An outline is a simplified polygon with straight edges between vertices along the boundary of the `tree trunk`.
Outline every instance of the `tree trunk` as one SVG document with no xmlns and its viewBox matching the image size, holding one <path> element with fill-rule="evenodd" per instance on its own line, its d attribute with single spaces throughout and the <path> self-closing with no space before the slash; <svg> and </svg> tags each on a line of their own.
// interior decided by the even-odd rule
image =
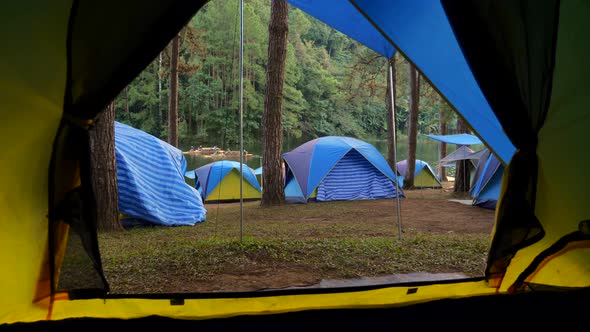
<svg viewBox="0 0 590 332">
<path fill-rule="evenodd" d="M 178 35 L 173 38 L 171 46 L 170 71 L 169 101 L 168 131 L 168 143 L 178 148 L 178 76 L 178 69 L 179 47 L 179 37 Z"/>
<path fill-rule="evenodd" d="M 396 76 L 395 59 L 393 58 L 388 61 L 391 66 L 391 72 L 393 76 L 390 80 L 390 72 L 388 69 L 387 82 L 386 100 L 387 116 L 387 147 L 388 151 L 387 160 L 391 168 L 395 170 L 395 166 L 394 149 L 395 149 L 394 142 L 397 142 L 397 130 L 395 122 L 395 116 L 393 107 L 392 102 L 392 98 L 391 94 L 393 90 L 393 96 L 394 104 L 396 96 L 395 94 L 396 88 Z"/>
<path fill-rule="evenodd" d="M 444 112 L 442 102 L 439 109 L 439 135 L 447 135 L 447 128 L 446 117 L 444 116 Z M 444 142 L 439 142 L 439 160 L 443 158 L 447 155 L 447 144 Z M 439 164 L 438 168 L 438 176 L 441 181 L 448 181 L 446 176 L 446 172 L 445 167 Z"/>
<path fill-rule="evenodd" d="M 160 129 L 163 124 L 162 99 L 162 79 L 160 75 L 160 73 L 162 66 L 162 52 L 159 53 L 158 66 L 156 71 L 158 86 L 158 129 L 159 127 Z"/>
<path fill-rule="evenodd" d="M 188 104 L 188 132 L 191 136 L 194 134 L 193 131 L 193 120 L 192 101 L 189 101 Z"/>
<path fill-rule="evenodd" d="M 416 69 L 413 64 L 409 63 L 410 105 L 410 110 L 408 128 L 408 149 L 407 168 L 404 180 L 404 189 L 410 189 L 414 187 L 414 178 L 416 155 L 418 121 L 419 107 L 419 84 L 420 84 Z"/>
<path fill-rule="evenodd" d="M 129 101 L 128 94 L 129 86 L 126 86 L 124 92 L 125 90 L 125 110 L 128 120 L 131 121 L 131 116 L 129 112 Z"/>
<path fill-rule="evenodd" d="M 279 205 L 285 200 L 284 189 L 282 151 L 282 142 L 283 138 L 282 127 L 282 104 L 288 31 L 288 4 L 281 0 L 272 0 L 269 28 L 268 63 L 266 81 L 266 92 L 263 117 L 263 182 L 265 186 L 263 192 L 261 206 Z"/>
<path fill-rule="evenodd" d="M 94 126 L 89 132 L 90 138 L 92 183 L 97 205 L 97 222 L 99 231 L 121 231 L 123 228 L 119 218 L 118 203 L 118 193 L 115 148 L 114 130 L 115 110 L 114 104 L 110 103 L 107 107 L 97 119 Z"/>
<path fill-rule="evenodd" d="M 461 160 L 456 162 L 456 170 L 454 188 L 454 192 L 468 192 L 470 189 L 470 167 L 471 163 L 467 160 Z M 459 115 L 457 118 L 457 129 L 458 133 L 468 133 L 469 131 L 468 127 L 465 124 Z"/>
</svg>

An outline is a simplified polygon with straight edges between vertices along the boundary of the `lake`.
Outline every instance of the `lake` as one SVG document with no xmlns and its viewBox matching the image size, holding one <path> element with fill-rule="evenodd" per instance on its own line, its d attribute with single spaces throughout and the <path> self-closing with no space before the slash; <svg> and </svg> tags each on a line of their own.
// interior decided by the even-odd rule
<svg viewBox="0 0 590 332">
<path fill-rule="evenodd" d="M 425 137 L 418 137 L 416 158 L 427 162 L 434 168 L 438 164 L 439 156 L 438 157 L 439 142 Z M 244 149 L 248 152 L 254 155 L 245 158 L 243 162 L 250 167 L 255 169 L 261 166 L 261 144 L 249 145 L 245 144 Z M 188 166 L 186 170 L 192 170 L 212 162 L 223 159 L 217 158 L 205 157 L 197 155 L 187 154 L 186 157 Z M 407 158 L 407 137 L 401 136 L 397 145 L 397 161 L 402 160 Z M 292 139 L 284 142 L 283 147 L 283 152 L 288 152 L 306 142 L 305 140 L 296 140 Z M 387 153 L 387 142 L 384 140 L 365 140 L 373 145 L 386 157 Z M 452 152 L 456 149 L 456 145 L 447 144 L 447 154 Z M 225 157 L 225 159 L 239 161 L 239 156 Z M 480 150 L 483 146 L 472 146 L 472 150 Z"/>
</svg>

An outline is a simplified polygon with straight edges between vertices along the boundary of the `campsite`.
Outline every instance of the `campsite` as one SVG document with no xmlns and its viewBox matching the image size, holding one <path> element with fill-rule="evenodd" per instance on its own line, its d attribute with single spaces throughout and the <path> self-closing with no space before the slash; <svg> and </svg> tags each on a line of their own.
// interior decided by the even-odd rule
<svg viewBox="0 0 590 332">
<path fill-rule="evenodd" d="M 423 281 L 433 278 L 467 278 L 480 276 L 483 272 L 494 214 L 491 210 L 449 201 L 461 198 L 443 189 L 405 191 L 408 198 L 401 203 L 403 228 L 402 241 L 398 240 L 394 201 L 390 199 L 354 202 L 332 202 L 276 207 L 269 211 L 261 210 L 256 202 L 247 202 L 244 211 L 244 242 L 239 242 L 239 203 L 221 204 L 204 204 L 208 212 L 208 221 L 202 224 L 172 229 L 157 227 L 130 230 L 124 233 L 100 235 L 105 273 L 111 282 L 112 292 L 124 294 L 250 291 L 316 286 L 323 282 L 347 282 L 348 287 L 363 280 L 363 285 L 387 283 L 381 279 L 392 276 L 405 281 Z M 453 185 L 447 182 L 445 186 L 447 190 Z"/>
<path fill-rule="evenodd" d="M 420 330 L 589 330 L 584 321 L 590 285 L 590 176 L 587 146 L 590 63 L 590 48 L 585 41 L 590 31 L 590 1 L 580 0 L 455 1 L 451 0 L 230 0 L 164 1 L 65 0 L 41 2 L 1 2 L 3 51 L 0 55 L 0 184 L 0 328 L 11 330 L 170 330 L 197 331 Z"/>
<path fill-rule="evenodd" d="M 397 162 L 398 177 L 379 151 L 372 144 L 351 137 L 329 136 L 310 140 L 283 154 L 286 203 L 270 208 L 260 207 L 262 188 L 253 168 L 232 160 L 217 160 L 192 169 L 181 151 L 149 134 L 116 121 L 115 136 L 120 203 L 124 231 L 99 233 L 99 244 L 104 272 L 113 294 L 193 293 L 251 291 L 308 287 L 336 283 L 377 285 L 393 278 L 418 282 L 440 278 L 469 279 L 484 274 L 484 263 L 494 216 L 494 207 L 481 208 L 473 203 L 478 199 L 473 193 L 455 191 L 453 181 L 440 181 L 431 165 L 416 159 L 415 188 L 402 190 L 408 160 Z M 83 280 L 76 271 L 85 269 L 81 249 L 71 245 L 66 252 L 59 289 L 72 288 Z M 471 150 L 459 157 L 454 151 L 446 159 L 469 160 L 474 154 L 483 160 L 473 173 L 486 174 L 487 160 Z M 489 179 L 473 177 L 472 183 L 485 188 Z M 458 137 L 451 135 L 438 138 L 452 142 Z M 151 166 L 154 172 L 143 171 Z"/>
</svg>

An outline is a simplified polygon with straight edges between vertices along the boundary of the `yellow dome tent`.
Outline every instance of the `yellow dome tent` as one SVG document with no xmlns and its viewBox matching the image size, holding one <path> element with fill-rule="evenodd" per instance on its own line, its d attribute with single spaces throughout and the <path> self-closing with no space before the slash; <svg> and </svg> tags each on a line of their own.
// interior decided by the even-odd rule
<svg viewBox="0 0 590 332">
<path fill-rule="evenodd" d="M 195 186 L 202 196 L 205 203 L 224 202 L 232 202 L 240 200 L 240 163 L 235 161 L 225 160 L 216 161 L 200 167 L 193 171 L 185 173 L 185 176 L 195 179 Z M 261 188 L 254 172 L 249 166 L 243 163 L 242 167 L 244 174 L 244 180 L 242 188 L 242 199 L 246 201 L 251 200 L 257 200 L 261 199 Z"/>
</svg>

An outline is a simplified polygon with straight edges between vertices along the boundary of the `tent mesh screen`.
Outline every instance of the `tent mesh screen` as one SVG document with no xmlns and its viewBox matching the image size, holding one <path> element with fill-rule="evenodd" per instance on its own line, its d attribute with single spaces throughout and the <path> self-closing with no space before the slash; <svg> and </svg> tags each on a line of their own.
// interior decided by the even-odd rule
<svg viewBox="0 0 590 332">
<path fill-rule="evenodd" d="M 66 249 L 62 266 L 61 266 L 57 288 L 58 291 L 67 291 L 89 289 L 98 289 L 103 290 L 107 287 L 96 269 L 92 260 L 85 250 L 80 237 L 76 232 L 70 229 Z"/>
</svg>

